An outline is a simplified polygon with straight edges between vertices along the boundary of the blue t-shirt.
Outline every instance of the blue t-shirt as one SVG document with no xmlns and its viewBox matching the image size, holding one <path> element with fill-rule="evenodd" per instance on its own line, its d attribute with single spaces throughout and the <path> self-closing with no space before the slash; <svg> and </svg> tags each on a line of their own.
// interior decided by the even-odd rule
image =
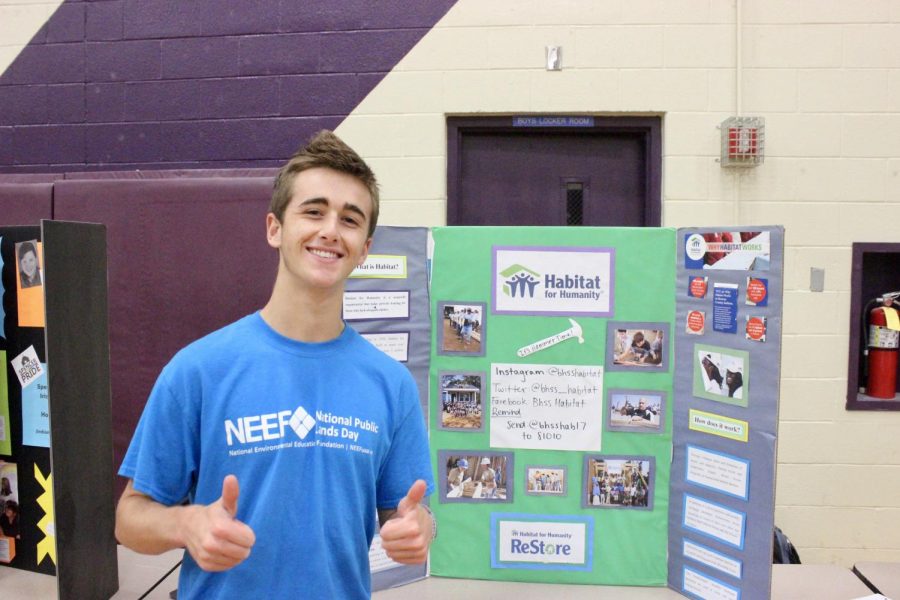
<svg viewBox="0 0 900 600">
<path fill-rule="evenodd" d="M 324 343 L 301 343 L 278 334 L 256 313 L 198 340 L 179 352 L 163 370 L 155 385 L 119 473 L 133 480 L 135 489 L 168 506 L 188 500 L 202 505 L 218 500 L 225 475 L 236 474 L 240 487 L 237 518 L 253 528 L 257 540 L 248 560 L 221 574 L 202 571 L 186 551 L 178 589 L 179 600 L 263 596 L 267 598 L 369 598 L 370 590 L 368 550 L 376 529 L 376 508 L 395 508 L 416 479 L 426 479 L 429 494 L 434 491 L 425 428 L 416 386 L 408 371 L 346 326 L 338 338 Z"/>
</svg>

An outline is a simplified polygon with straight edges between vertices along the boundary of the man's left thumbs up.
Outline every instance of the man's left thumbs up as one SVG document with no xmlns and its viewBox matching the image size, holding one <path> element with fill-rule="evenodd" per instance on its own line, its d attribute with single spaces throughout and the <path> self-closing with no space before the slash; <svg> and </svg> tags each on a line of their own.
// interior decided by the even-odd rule
<svg viewBox="0 0 900 600">
<path fill-rule="evenodd" d="M 406 496 L 400 502 L 395 513 L 382 525 L 380 533 L 383 547 L 388 556 L 394 561 L 405 564 L 417 564 L 425 562 L 432 537 L 433 527 L 431 513 L 422 507 L 420 503 L 424 497 L 426 489 L 426 484 L 424 480 L 417 480 L 409 489 Z"/>
</svg>

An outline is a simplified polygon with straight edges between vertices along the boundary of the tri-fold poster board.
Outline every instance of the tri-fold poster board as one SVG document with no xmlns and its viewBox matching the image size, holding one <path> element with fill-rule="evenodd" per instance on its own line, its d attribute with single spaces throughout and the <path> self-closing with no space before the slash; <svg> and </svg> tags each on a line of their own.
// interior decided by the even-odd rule
<svg viewBox="0 0 900 600">
<path fill-rule="evenodd" d="M 0 269 L 2 276 L 0 311 L 0 480 L 0 568 L 14 568 L 55 576 L 59 600 L 110 597 L 118 588 L 114 518 L 107 317 L 106 244 L 105 229 L 102 225 L 43 220 L 40 227 L 0 227 Z"/>
<path fill-rule="evenodd" d="M 695 229 L 555 228 L 451 228 L 434 228 L 431 291 L 433 328 L 429 412 L 430 438 L 438 491 L 431 501 L 441 532 L 431 551 L 431 575 L 517 581 L 671 587 L 687 596 L 708 599 L 767 599 L 770 587 L 781 326 L 783 230 L 775 226 Z"/>
<path fill-rule="evenodd" d="M 783 287 L 783 229 L 755 226 L 711 228 L 378 228 L 368 261 L 351 276 L 344 296 L 343 319 L 384 351 L 408 366 L 418 385 L 429 430 L 436 491 L 429 500 L 440 529 L 430 555 L 430 575 L 512 581 L 671 587 L 689 597 L 720 600 L 767 599 L 770 589 Z M 0 563 L 59 576 L 60 598 L 93 596 L 84 585 L 115 591 L 115 554 L 106 326 L 105 249 L 102 227 L 45 221 L 41 228 L 0 228 L 3 283 L 0 389 L 0 470 L 3 500 L 13 499 L 19 510 L 19 535 L 0 536 Z M 387 559 L 376 539 L 370 555 L 375 590 L 425 576 L 425 568 L 401 566 Z M 22 245 L 30 242 L 42 272 L 37 280 Z M 40 310 L 25 306 L 39 297 L 46 305 Z M 79 571 L 93 573 L 91 578 L 70 579 Z"/>
</svg>

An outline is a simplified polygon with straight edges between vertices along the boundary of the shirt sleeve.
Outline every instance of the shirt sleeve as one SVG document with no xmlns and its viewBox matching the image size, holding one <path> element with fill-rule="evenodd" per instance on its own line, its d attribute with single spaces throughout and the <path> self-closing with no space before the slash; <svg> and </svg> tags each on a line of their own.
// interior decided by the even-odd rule
<svg viewBox="0 0 900 600">
<path fill-rule="evenodd" d="M 400 393 L 404 416 L 399 421 L 393 433 L 389 450 L 379 473 L 376 489 L 377 496 L 376 501 L 378 509 L 395 508 L 407 493 L 411 485 L 418 479 L 424 479 L 427 485 L 426 495 L 432 494 L 435 489 L 430 463 L 429 449 L 424 417 L 419 402 L 418 392 L 415 383 L 407 372 L 401 383 Z"/>
<path fill-rule="evenodd" d="M 134 489 L 165 505 L 179 504 L 191 496 L 195 485 L 200 458 L 199 450 L 200 438 L 198 399 L 199 393 L 189 394 L 189 385 L 177 382 L 178 378 L 173 376 L 169 365 L 162 373 L 154 386 L 120 469 L 118 475 L 132 479 Z"/>
</svg>

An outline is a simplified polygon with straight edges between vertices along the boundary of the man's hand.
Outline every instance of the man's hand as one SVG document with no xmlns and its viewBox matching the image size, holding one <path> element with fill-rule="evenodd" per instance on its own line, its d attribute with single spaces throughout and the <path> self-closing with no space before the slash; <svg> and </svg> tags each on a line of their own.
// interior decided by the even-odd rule
<svg viewBox="0 0 900 600">
<path fill-rule="evenodd" d="M 199 505 L 184 507 L 190 509 L 182 516 L 182 528 L 185 546 L 200 568 L 206 571 L 222 571 L 227 570 L 239 564 L 248 557 L 255 542 L 255 534 L 250 527 L 236 518 L 239 490 L 238 479 L 233 475 L 227 475 L 223 481 L 221 497 L 215 502 L 205 506 Z"/>
<path fill-rule="evenodd" d="M 399 504 L 395 513 L 381 527 L 380 534 L 383 548 L 389 557 L 396 562 L 406 564 L 419 564 L 425 562 L 433 531 L 431 517 L 427 511 L 419 506 L 426 490 L 426 482 L 418 479 L 410 488 L 406 496 Z"/>
</svg>

